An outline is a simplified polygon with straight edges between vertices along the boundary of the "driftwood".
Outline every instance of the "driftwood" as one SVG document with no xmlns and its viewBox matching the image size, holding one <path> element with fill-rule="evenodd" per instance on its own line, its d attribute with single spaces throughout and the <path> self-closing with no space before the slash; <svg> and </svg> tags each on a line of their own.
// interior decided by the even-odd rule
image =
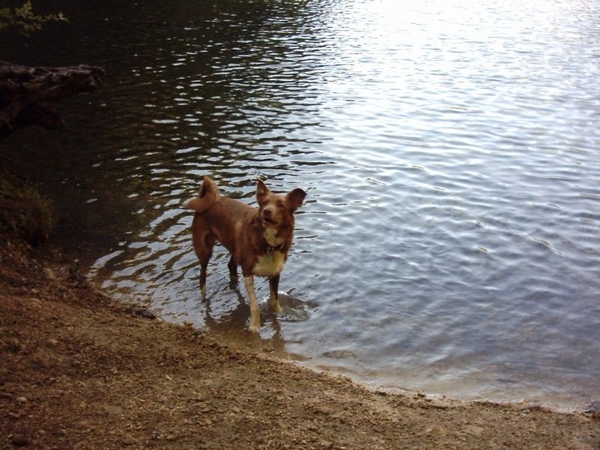
<svg viewBox="0 0 600 450">
<path fill-rule="evenodd" d="M 85 65 L 64 67 L 31 67 L 12 64 L 0 60 L 0 140 L 5 139 L 12 131 L 31 125 L 37 125 L 51 129 L 60 129 L 64 124 L 64 120 L 58 111 L 51 107 L 47 103 L 76 95 L 83 92 L 90 92 L 95 90 L 101 85 L 105 75 L 104 69 L 98 67 Z"/>
</svg>

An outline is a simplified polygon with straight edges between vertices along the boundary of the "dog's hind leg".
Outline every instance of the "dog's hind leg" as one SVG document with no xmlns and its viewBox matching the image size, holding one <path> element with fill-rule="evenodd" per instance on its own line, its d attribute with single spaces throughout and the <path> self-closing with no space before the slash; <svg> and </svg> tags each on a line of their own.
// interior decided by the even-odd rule
<svg viewBox="0 0 600 450">
<path fill-rule="evenodd" d="M 199 284 L 201 293 L 204 298 L 206 297 L 206 287 L 207 269 L 209 261 L 212 255 L 213 247 L 215 243 L 215 239 L 211 235 L 207 235 L 203 241 L 203 245 L 196 246 L 196 253 L 201 265 L 200 278 Z"/>
<path fill-rule="evenodd" d="M 251 313 L 250 324 L 248 328 L 250 332 L 258 333 L 260 328 L 260 312 L 258 302 L 255 291 L 254 286 L 254 278 L 251 274 L 250 276 L 245 276 L 244 278 L 246 289 L 250 304 L 250 311 Z"/>
<path fill-rule="evenodd" d="M 207 268 L 208 262 L 201 264 L 200 280 L 199 283 L 201 293 L 203 298 L 206 298 L 206 288 Z"/>
<path fill-rule="evenodd" d="M 230 272 L 231 282 L 232 290 L 233 288 L 234 290 L 237 285 L 238 279 L 237 268 L 237 264 L 233 256 L 231 256 L 231 257 L 228 264 L 229 273 Z"/>
<path fill-rule="evenodd" d="M 280 275 L 278 274 L 269 278 L 270 296 L 270 305 L 274 312 L 279 312 L 283 311 L 279 303 L 278 296 L 278 288 Z"/>
</svg>

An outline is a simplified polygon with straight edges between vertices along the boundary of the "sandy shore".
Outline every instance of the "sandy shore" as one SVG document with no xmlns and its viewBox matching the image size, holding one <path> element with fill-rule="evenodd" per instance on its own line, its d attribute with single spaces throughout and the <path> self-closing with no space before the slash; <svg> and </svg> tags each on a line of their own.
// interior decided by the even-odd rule
<svg viewBox="0 0 600 450">
<path fill-rule="evenodd" d="M 90 286 L 84 277 L 55 255 L 32 250 L 19 241 L 2 239 L 0 253 L 0 444 L 3 449 L 22 448 L 49 449 L 168 449 L 454 449 L 600 449 L 600 418 L 582 413 L 564 413 L 532 406 L 430 399 L 424 395 L 375 392 L 344 377 L 315 372 L 275 358 L 229 348 L 211 336 L 187 326 L 180 326 L 149 318 L 135 308 L 115 302 Z"/>
</svg>

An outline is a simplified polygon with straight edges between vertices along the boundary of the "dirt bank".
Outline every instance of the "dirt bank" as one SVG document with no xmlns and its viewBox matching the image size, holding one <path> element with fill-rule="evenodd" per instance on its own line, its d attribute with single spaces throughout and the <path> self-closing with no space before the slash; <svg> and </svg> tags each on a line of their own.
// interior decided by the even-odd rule
<svg viewBox="0 0 600 450">
<path fill-rule="evenodd" d="M 402 395 L 373 392 L 342 377 L 316 373 L 289 363 L 234 350 L 189 327 L 174 325 L 148 318 L 134 308 L 118 304 L 90 287 L 83 276 L 54 254 L 34 252 L 18 240 L 1 237 L 0 252 L 0 445 L 4 450 L 18 447 L 41 449 L 201 449 L 426 449 L 478 448 L 543 449 L 600 449 L 600 419 L 589 415 L 561 413 L 537 407 L 434 400 L 421 395 Z"/>
</svg>

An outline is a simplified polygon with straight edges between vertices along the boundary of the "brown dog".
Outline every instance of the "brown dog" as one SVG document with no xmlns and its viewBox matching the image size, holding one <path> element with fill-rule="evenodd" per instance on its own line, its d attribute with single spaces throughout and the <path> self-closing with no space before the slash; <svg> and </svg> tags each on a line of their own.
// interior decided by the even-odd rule
<svg viewBox="0 0 600 450">
<path fill-rule="evenodd" d="M 260 316 L 258 303 L 254 287 L 254 276 L 268 277 L 270 289 L 270 304 L 275 312 L 281 311 L 278 299 L 278 283 L 292 243 L 295 222 L 294 213 L 302 204 L 306 194 L 301 188 L 294 189 L 284 196 L 272 193 L 262 181 L 258 180 L 256 195 L 259 208 L 254 208 L 240 201 L 220 196 L 216 182 L 205 176 L 198 196 L 187 202 L 187 207 L 196 211 L 193 221 L 192 230 L 194 248 L 201 265 L 200 286 L 203 297 L 206 292 L 206 271 L 215 241 L 219 241 L 230 252 L 231 256 L 228 266 L 232 279 L 237 281 L 237 265 L 241 266 L 247 293 L 250 301 L 251 319 L 249 327 L 250 332 L 258 332 L 260 327 Z"/>
</svg>

